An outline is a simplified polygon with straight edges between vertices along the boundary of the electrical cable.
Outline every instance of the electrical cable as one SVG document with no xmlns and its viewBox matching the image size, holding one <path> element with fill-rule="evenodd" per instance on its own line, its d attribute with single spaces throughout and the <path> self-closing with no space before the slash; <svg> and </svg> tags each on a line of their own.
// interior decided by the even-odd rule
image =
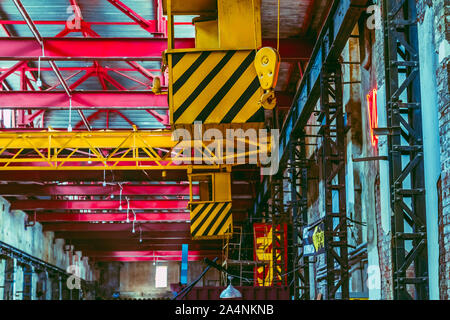
<svg viewBox="0 0 450 320">
<path fill-rule="evenodd" d="M 67 130 L 68 132 L 72 132 L 72 99 L 73 98 L 69 97 L 69 122 Z"/>
</svg>

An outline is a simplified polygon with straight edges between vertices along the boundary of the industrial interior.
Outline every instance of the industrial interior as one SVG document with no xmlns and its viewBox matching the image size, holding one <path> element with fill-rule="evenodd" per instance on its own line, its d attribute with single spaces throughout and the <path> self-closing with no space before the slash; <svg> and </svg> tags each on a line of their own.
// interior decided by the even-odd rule
<svg viewBox="0 0 450 320">
<path fill-rule="evenodd" d="M 441 0 L 51 0 L 0 0 L 0 300 L 215 300 L 224 299 L 263 300 L 448 300 L 450 292 L 450 119 L 449 101 L 450 3 Z"/>
</svg>

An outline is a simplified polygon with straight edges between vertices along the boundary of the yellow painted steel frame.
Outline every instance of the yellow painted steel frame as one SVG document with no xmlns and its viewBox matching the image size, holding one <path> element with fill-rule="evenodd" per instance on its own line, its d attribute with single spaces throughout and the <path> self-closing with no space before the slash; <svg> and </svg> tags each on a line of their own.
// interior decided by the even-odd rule
<svg viewBox="0 0 450 320">
<path fill-rule="evenodd" d="M 173 141 L 172 136 L 172 131 L 101 131 L 79 132 L 46 131 L 36 132 L 0 132 L 0 171 L 17 170 L 132 170 L 140 169 L 151 170 L 169 170 L 192 169 L 213 170 L 234 165 L 236 158 L 254 156 L 270 150 L 270 143 L 254 143 L 244 139 L 240 139 L 248 146 L 257 144 L 255 149 L 246 148 L 242 153 L 228 152 L 224 151 L 221 155 L 215 154 L 215 150 L 209 147 L 205 141 Z M 182 154 L 185 149 L 191 149 L 197 151 L 196 156 Z M 228 142 L 222 139 L 221 143 L 225 146 Z"/>
<path fill-rule="evenodd" d="M 191 218 L 191 234 L 193 239 L 227 239 L 231 237 L 233 233 L 232 204 L 231 193 L 231 176 L 230 174 L 231 168 L 227 167 L 225 172 L 196 173 L 192 173 L 192 170 L 188 170 L 188 174 L 190 189 L 190 196 L 189 207 Z M 194 179 L 202 179 L 210 177 L 211 191 L 211 200 L 203 200 L 205 199 L 193 200 L 192 186 L 194 181 L 200 181 Z"/>
</svg>

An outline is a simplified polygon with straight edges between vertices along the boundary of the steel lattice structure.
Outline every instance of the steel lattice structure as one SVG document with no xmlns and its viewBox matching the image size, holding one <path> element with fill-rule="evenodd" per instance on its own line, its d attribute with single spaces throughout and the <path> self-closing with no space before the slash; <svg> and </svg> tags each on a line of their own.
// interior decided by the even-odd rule
<svg viewBox="0 0 450 320">
<path fill-rule="evenodd" d="M 385 41 L 385 51 L 387 112 L 389 161 L 390 167 L 391 203 L 393 211 L 392 224 L 393 243 L 392 254 L 393 263 L 394 299 L 413 299 L 406 285 L 414 285 L 413 297 L 417 299 L 428 299 L 428 292 L 426 230 L 426 223 L 422 126 L 417 26 L 416 1 L 408 0 L 400 1 L 384 1 Z"/>
<path fill-rule="evenodd" d="M 285 245 L 285 241 L 284 240 L 287 235 L 285 234 L 283 226 L 287 221 L 287 214 L 284 201 L 283 179 L 275 176 L 271 184 L 271 199 L 269 205 L 269 210 L 272 227 L 272 268 L 273 276 L 272 285 L 284 285 L 286 277 L 286 271 L 287 261 L 285 261 L 285 254 L 288 249 Z"/>
<path fill-rule="evenodd" d="M 326 65 L 322 69 L 320 85 L 321 90 L 320 101 L 321 108 L 318 120 L 323 123 L 319 132 L 322 136 L 322 161 L 321 168 L 325 191 L 325 238 L 327 279 L 326 298 L 330 300 L 335 299 L 336 293 L 340 287 L 342 299 L 349 299 L 349 273 L 347 231 L 346 202 L 345 175 L 345 138 L 342 78 L 341 64 L 337 63 Z"/>
<path fill-rule="evenodd" d="M 297 140 L 292 140 L 290 148 L 290 158 L 288 164 L 288 168 L 290 172 L 291 203 L 292 217 L 293 263 L 292 267 L 294 284 L 294 299 L 308 300 L 310 296 L 309 282 L 309 258 L 303 255 L 303 230 L 307 224 L 308 220 L 308 204 L 307 199 L 308 177 L 308 161 L 306 157 L 306 147 L 305 134 L 303 131 Z"/>
<path fill-rule="evenodd" d="M 221 148 L 211 148 L 203 141 L 185 140 L 174 140 L 171 131 L 109 131 L 73 132 L 43 131 L 41 132 L 3 132 L 0 136 L 0 170 L 80 170 L 81 166 L 85 170 L 128 170 L 141 169 L 150 170 L 211 169 L 216 169 L 223 165 L 239 163 L 236 159 L 255 157 L 262 152 L 267 152 L 270 147 L 266 140 L 261 143 L 250 141 L 244 138 L 237 140 L 247 146 L 246 151 L 236 152 L 230 147 L 234 142 L 225 139 L 220 141 Z"/>
</svg>

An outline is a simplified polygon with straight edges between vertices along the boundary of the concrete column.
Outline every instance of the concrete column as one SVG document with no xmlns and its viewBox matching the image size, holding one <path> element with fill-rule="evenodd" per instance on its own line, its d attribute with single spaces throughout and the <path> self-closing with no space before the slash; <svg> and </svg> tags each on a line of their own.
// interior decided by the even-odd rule
<svg viewBox="0 0 450 320">
<path fill-rule="evenodd" d="M 11 277 L 9 279 L 10 290 L 10 291 L 8 299 L 15 300 L 17 299 L 16 295 L 17 275 L 17 263 L 16 259 L 13 259 L 13 266 L 10 268 L 8 269 L 12 269 L 14 270 Z M 6 285 L 6 280 L 5 282 L 5 287 Z"/>
<path fill-rule="evenodd" d="M 14 295 L 14 300 L 23 300 L 23 291 L 24 275 L 23 268 L 19 265 L 17 265 L 17 261 L 15 259 L 15 268 Z"/>
<path fill-rule="evenodd" d="M 59 291 L 58 289 L 59 293 L 59 300 L 63 300 L 63 291 L 62 293 L 64 284 L 63 278 L 64 277 L 60 276 L 58 278 Z"/>
<path fill-rule="evenodd" d="M 431 300 L 439 300 L 439 262 L 438 199 L 437 182 L 441 173 L 440 162 L 439 120 L 438 99 L 436 90 L 437 86 L 435 70 L 437 69 L 436 54 L 436 49 L 434 43 L 435 28 L 434 21 L 434 7 L 426 7 L 425 14 L 423 22 L 418 24 L 419 49 L 421 88 L 422 95 L 421 100 L 423 134 L 424 164 L 426 200 L 427 247 L 428 253 L 429 294 Z"/>
</svg>

